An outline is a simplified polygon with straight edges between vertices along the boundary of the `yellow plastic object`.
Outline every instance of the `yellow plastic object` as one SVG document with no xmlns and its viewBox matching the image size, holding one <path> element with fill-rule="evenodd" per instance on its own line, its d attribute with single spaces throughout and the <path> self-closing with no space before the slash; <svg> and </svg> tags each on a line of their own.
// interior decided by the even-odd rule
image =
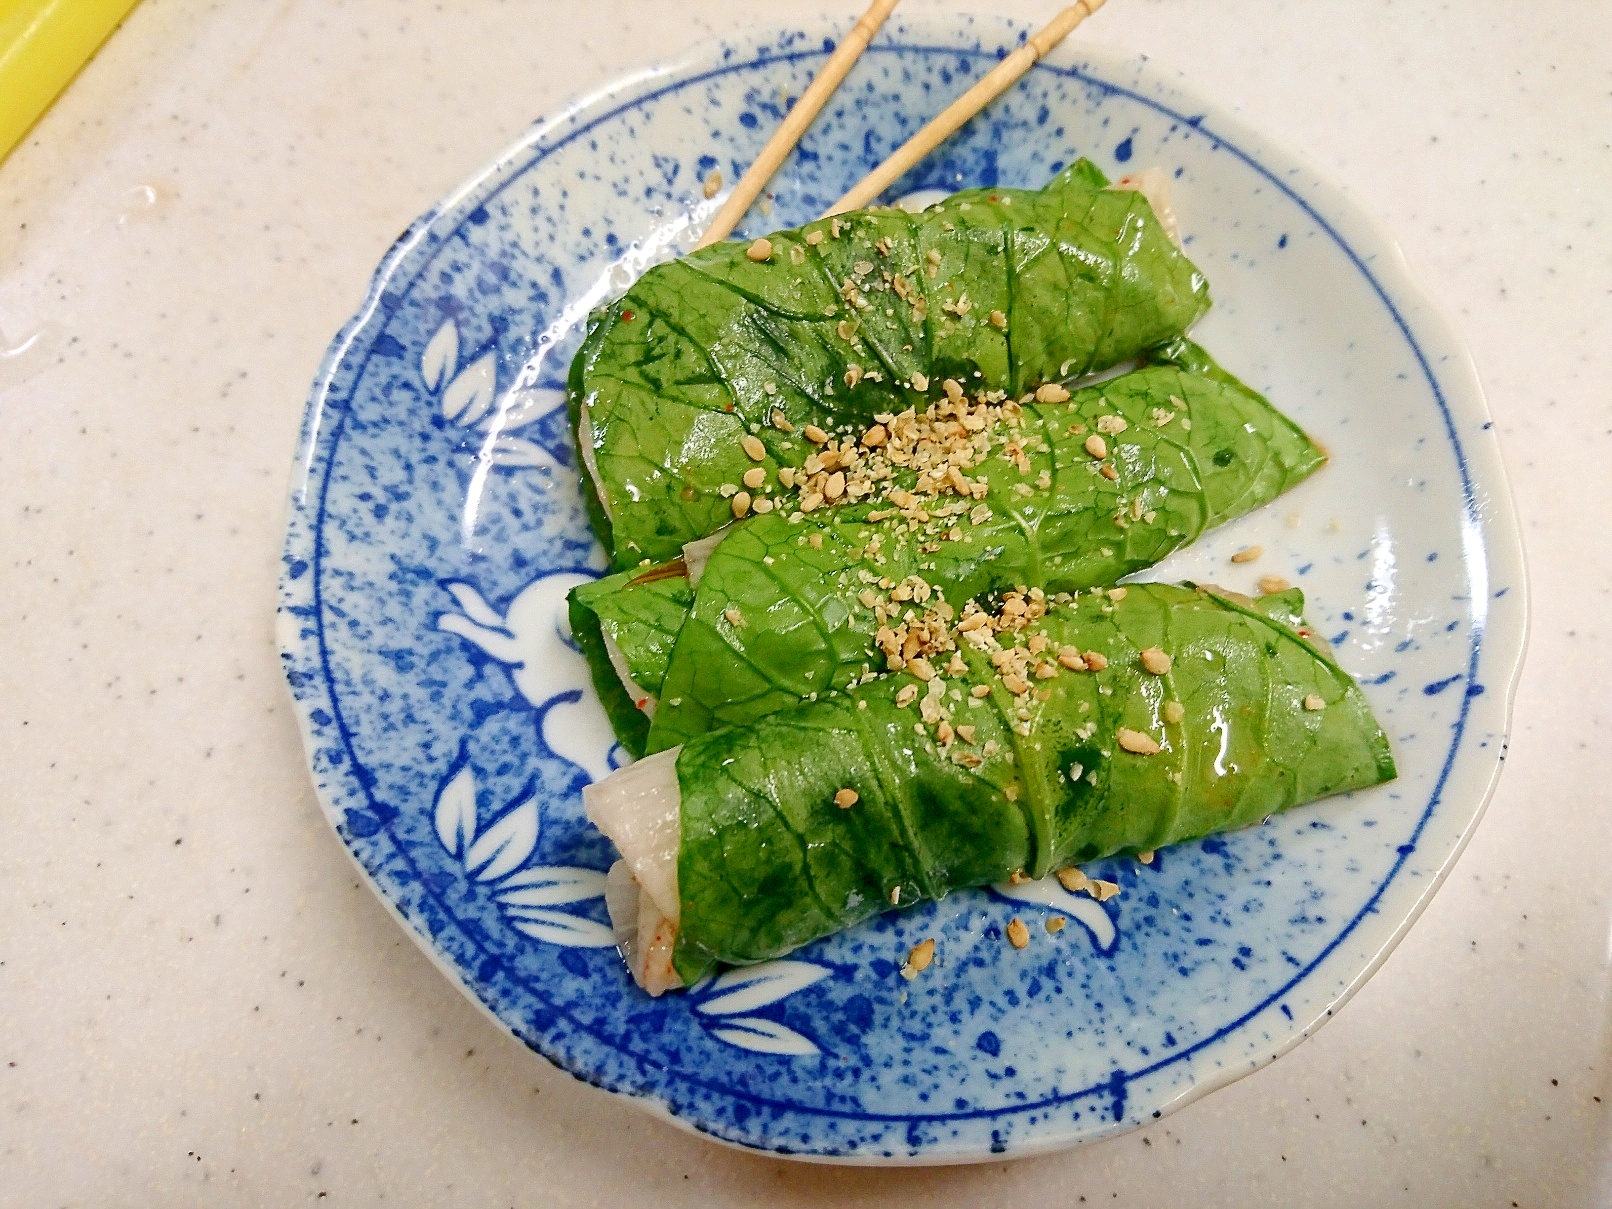
<svg viewBox="0 0 1612 1209">
<path fill-rule="evenodd" d="M 5 158 L 135 4 L 137 0 L 0 0 L 0 161 Z"/>
</svg>

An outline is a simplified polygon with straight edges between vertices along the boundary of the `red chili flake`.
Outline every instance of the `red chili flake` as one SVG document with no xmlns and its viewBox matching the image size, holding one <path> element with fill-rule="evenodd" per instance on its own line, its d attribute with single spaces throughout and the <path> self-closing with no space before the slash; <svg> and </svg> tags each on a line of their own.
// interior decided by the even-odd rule
<svg viewBox="0 0 1612 1209">
<path fill-rule="evenodd" d="M 636 708 L 640 710 L 644 709 L 648 703 L 649 699 L 647 696 L 640 699 L 634 703 Z"/>
<path fill-rule="evenodd" d="M 629 309 L 622 312 L 621 319 L 625 322 L 631 322 L 635 317 L 635 313 Z"/>
</svg>

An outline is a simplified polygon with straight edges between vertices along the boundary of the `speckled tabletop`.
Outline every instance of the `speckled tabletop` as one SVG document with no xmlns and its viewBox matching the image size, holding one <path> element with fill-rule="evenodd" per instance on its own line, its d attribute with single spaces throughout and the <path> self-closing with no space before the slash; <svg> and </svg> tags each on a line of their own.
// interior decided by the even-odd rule
<svg viewBox="0 0 1612 1209">
<path fill-rule="evenodd" d="M 15 439 L 0 448 L 0 532 L 7 564 L 0 720 L 5 840 L 0 846 L 0 1206 L 358 1204 L 467 1205 L 980 1205 L 984 1204 L 1586 1206 L 1612 1201 L 1608 955 L 1612 790 L 1600 767 L 1612 714 L 1612 538 L 1597 519 L 1611 502 L 1612 240 L 1612 6 L 1578 1 L 1313 5 L 1275 0 L 1115 0 L 1079 36 L 1153 54 L 1317 162 L 1399 237 L 1414 270 L 1471 342 L 1509 462 L 1532 569 L 1533 626 L 1506 777 L 1471 845 L 1421 921 L 1337 1020 L 1281 1061 L 1147 1129 L 1060 1156 L 970 1168 L 886 1172 L 806 1167 L 720 1149 L 663 1125 L 548 1066 L 495 1027 L 437 972 L 362 884 L 316 806 L 274 651 L 272 611 L 290 465 L 308 381 L 395 234 L 542 112 L 735 19 L 720 3 L 559 5 L 235 4 L 147 0 L 0 172 L 0 411 Z M 755 22 L 798 16 L 798 6 L 766 0 L 745 7 Z M 1032 20 L 1054 7 L 1014 1 L 998 7 Z"/>
</svg>

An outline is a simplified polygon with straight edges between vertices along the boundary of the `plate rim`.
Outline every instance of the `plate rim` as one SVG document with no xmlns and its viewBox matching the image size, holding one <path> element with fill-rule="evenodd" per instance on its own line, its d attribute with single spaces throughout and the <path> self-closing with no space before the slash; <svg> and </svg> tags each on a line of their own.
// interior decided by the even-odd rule
<svg viewBox="0 0 1612 1209">
<path fill-rule="evenodd" d="M 1402 248 L 1386 227 L 1305 155 L 1253 127 L 1235 108 L 1197 91 L 1184 73 L 1149 56 L 1102 44 L 1064 45 L 1038 65 L 1179 117 L 1156 100 L 1111 81 L 1128 78 L 1153 84 L 1173 103 L 1201 114 L 1192 124 L 1290 196 L 1356 264 L 1388 309 L 1417 358 L 1439 405 L 1464 486 L 1463 529 L 1475 530 L 1485 559 L 1485 590 L 1502 571 L 1518 599 L 1506 610 L 1489 608 L 1468 653 L 1467 673 L 1496 658 L 1502 665 L 1484 673 L 1483 689 L 1500 689 L 1481 706 L 1469 689 L 1457 723 L 1464 729 L 1478 713 L 1495 716 L 1498 755 L 1464 774 L 1483 783 L 1464 788 L 1476 802 L 1407 909 L 1343 988 L 1330 996 L 1320 1015 L 1295 1027 L 1257 1057 L 1199 1075 L 1150 1115 L 1159 1119 L 1287 1054 L 1341 1009 L 1385 962 L 1449 875 L 1486 811 L 1503 769 L 1529 627 L 1528 574 L 1514 498 L 1475 361 L 1444 306 L 1414 278 Z M 537 121 L 404 229 L 375 269 L 363 302 L 330 343 L 310 390 L 292 469 L 276 624 L 279 648 L 287 667 L 304 644 L 298 620 L 286 608 L 292 557 L 317 555 L 318 531 L 310 525 L 303 545 L 297 546 L 312 473 L 331 428 L 325 406 L 351 348 L 382 313 L 386 287 L 413 252 L 470 199 L 498 193 L 500 178 L 523 166 L 530 155 L 583 120 L 602 121 L 668 85 L 681 88 L 708 76 L 782 60 L 823 57 L 822 40 L 843 34 L 839 21 L 821 20 L 755 25 L 701 40 L 665 62 L 622 73 Z M 338 827 L 341 811 L 311 763 L 319 744 L 310 715 L 317 704 L 299 699 L 287 681 L 317 798 L 343 849 L 385 907 L 432 961 L 495 1025 L 573 1076 L 610 1091 L 686 1131 L 744 1151 L 825 1164 L 869 1166 L 951 1165 L 1051 1153 L 1129 1131 L 1147 1122 L 1129 1117 L 1080 1135 L 1023 1139 L 1005 1154 L 977 1151 L 906 1154 L 781 1151 L 711 1131 L 673 1109 L 663 1092 L 607 1085 L 562 1061 L 563 1051 L 508 1025 L 380 885 Z M 919 49 L 913 34 L 974 42 L 929 48 L 982 55 L 993 27 L 1005 42 L 1024 37 L 1031 27 L 997 15 L 916 12 L 886 28 L 870 50 Z M 1403 873 L 1404 853 L 1352 920 L 1294 980 L 1312 976 Z M 1465 745 L 1458 739 L 1449 747 L 1439 781 L 1414 833 L 1420 837 Z M 1186 1052 L 1202 1051 L 1269 1009 L 1265 1001 Z M 1275 158 L 1300 178 L 1293 186 L 1277 178 L 1260 160 Z M 783 35 L 808 34 L 801 50 L 778 51 Z M 985 1115 L 1014 1115 L 1028 1110 L 1015 1105 Z M 1468 421 L 1480 423 L 1477 433 L 1456 430 Z M 1371 249 L 1365 260 L 1354 249 L 1357 242 Z M 722 49 L 737 51 L 724 63 Z"/>
</svg>

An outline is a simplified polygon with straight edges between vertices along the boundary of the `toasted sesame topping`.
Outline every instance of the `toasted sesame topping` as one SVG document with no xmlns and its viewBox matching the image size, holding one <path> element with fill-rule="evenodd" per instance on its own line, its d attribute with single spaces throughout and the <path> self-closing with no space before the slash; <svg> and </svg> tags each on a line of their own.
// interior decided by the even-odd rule
<svg viewBox="0 0 1612 1209">
<path fill-rule="evenodd" d="M 1050 934 L 1056 934 L 1062 931 L 1065 927 L 1067 923 L 1066 917 L 1062 915 L 1053 915 L 1045 923 L 1045 930 Z"/>
<path fill-rule="evenodd" d="M 931 664 L 924 657 L 918 656 L 907 661 L 907 670 L 921 681 L 928 682 L 934 679 L 935 673 Z"/>
<path fill-rule="evenodd" d="M 1116 481 L 1118 476 L 1114 467 L 1108 463 L 1104 463 L 1099 468 L 1100 474 L 1105 478 L 1111 481 Z"/>
<path fill-rule="evenodd" d="M 844 377 L 844 381 L 848 387 L 854 387 L 861 381 L 864 375 L 863 371 L 860 365 L 851 362 L 847 367 Z"/>
<path fill-rule="evenodd" d="M 883 424 L 875 424 L 861 437 L 861 444 L 865 447 L 872 449 L 878 448 L 886 444 L 889 436 L 888 431 Z"/>
<path fill-rule="evenodd" d="M 1104 671 L 1108 666 L 1108 659 L 1101 652 L 1089 651 L 1084 654 L 1084 661 L 1089 669 L 1095 671 Z"/>
<path fill-rule="evenodd" d="M 1152 865 L 1155 855 L 1154 850 L 1146 850 L 1138 853 L 1137 858 L 1139 862 L 1145 865 Z"/>
<path fill-rule="evenodd" d="M 1265 575 L 1258 580 L 1258 589 L 1261 594 L 1267 595 L 1279 593 L 1287 590 L 1292 586 L 1285 578 L 1275 575 Z"/>
<path fill-rule="evenodd" d="M 999 310 L 992 310 L 989 314 L 988 318 L 991 325 L 999 329 L 1005 329 L 1007 325 L 1007 318 L 1003 312 Z"/>
<path fill-rule="evenodd" d="M 1166 674 L 1170 671 L 1172 663 L 1170 656 L 1160 648 L 1150 647 L 1140 652 L 1140 660 L 1144 668 L 1152 674 L 1161 676 Z"/>
<path fill-rule="evenodd" d="M 835 471 L 828 479 L 824 486 L 823 493 L 826 500 L 831 501 L 838 500 L 844 494 L 846 483 L 844 472 Z"/>
<path fill-rule="evenodd" d="M 1128 589 L 1124 587 L 1115 587 L 1107 591 L 1106 595 L 1109 600 L 1116 603 L 1125 599 L 1128 594 Z"/>
<path fill-rule="evenodd" d="M 1065 889 L 1072 893 L 1084 892 L 1101 902 L 1113 897 L 1119 893 L 1119 886 L 1115 883 L 1097 879 L 1090 879 L 1078 868 L 1071 866 L 1056 871 L 1056 876 Z"/>
<path fill-rule="evenodd" d="M 1087 437 L 1084 443 L 1084 447 L 1087 453 L 1094 458 L 1099 459 L 1106 458 L 1108 451 L 1106 441 L 1100 436 L 1094 433 Z"/>
<path fill-rule="evenodd" d="M 1102 434 L 1113 435 L 1124 432 L 1128 427 L 1128 423 L 1123 417 L 1111 414 L 1098 417 L 1096 424 L 1097 431 Z"/>
<path fill-rule="evenodd" d="M 847 809 L 855 805 L 859 800 L 859 794 L 855 790 L 848 788 L 840 788 L 833 797 L 834 804 L 841 809 Z"/>
<path fill-rule="evenodd" d="M 1146 755 L 1157 754 L 1161 749 L 1159 744 L 1147 733 L 1121 727 L 1116 730 L 1116 740 L 1122 749 L 1133 754 Z"/>
<path fill-rule="evenodd" d="M 1035 392 L 1035 400 L 1040 403 L 1055 403 L 1066 402 L 1070 397 L 1070 392 L 1059 383 L 1046 383 L 1037 388 Z"/>
<path fill-rule="evenodd" d="M 1309 694 L 1304 698 L 1303 705 L 1305 710 L 1313 712 L 1323 710 L 1326 706 L 1326 702 L 1324 698 L 1317 694 Z"/>
<path fill-rule="evenodd" d="M 910 980 L 927 968 L 932 962 L 936 944 L 932 937 L 917 944 L 910 950 L 905 963 L 901 970 L 902 976 Z M 892 893 L 892 902 L 897 902 L 899 897 L 899 886 Z"/>
<path fill-rule="evenodd" d="M 824 501 L 824 494 L 818 490 L 803 495 L 800 501 L 800 507 L 803 512 L 810 513 L 822 505 Z"/>
<path fill-rule="evenodd" d="M 771 257 L 773 249 L 770 240 L 763 238 L 758 238 L 746 249 L 746 257 L 753 262 L 762 262 L 767 260 Z"/>
<path fill-rule="evenodd" d="M 1022 950 L 1028 945 L 1030 938 L 1029 930 L 1022 920 L 1016 917 L 1007 924 L 1006 933 L 1009 943 L 1016 949 Z"/>
<path fill-rule="evenodd" d="M 902 687 L 896 695 L 895 702 L 898 707 L 905 708 L 911 705 L 918 697 L 920 691 L 917 685 L 909 684 Z"/>
<path fill-rule="evenodd" d="M 815 247 L 821 244 L 824 240 L 825 236 L 821 230 L 813 230 L 806 235 L 806 242 L 810 245 Z"/>
<path fill-rule="evenodd" d="M 802 429 L 802 434 L 811 442 L 818 445 L 824 445 L 829 441 L 829 435 L 821 428 L 814 424 L 807 424 Z"/>
<path fill-rule="evenodd" d="M 1035 677 L 1042 680 L 1054 678 L 1058 675 L 1058 670 L 1056 665 L 1050 662 L 1043 661 L 1037 664 L 1034 670 Z"/>
<path fill-rule="evenodd" d="M 753 510 L 757 513 L 763 514 L 768 513 L 774 509 L 775 504 L 772 499 L 762 496 L 754 499 L 752 504 Z"/>
<path fill-rule="evenodd" d="M 733 513 L 736 518 L 742 518 L 749 513 L 752 500 L 750 494 L 745 491 L 740 491 L 732 497 L 731 504 Z"/>
<path fill-rule="evenodd" d="M 765 483 L 766 472 L 763 468 L 758 466 L 746 471 L 742 478 L 745 487 L 753 490 L 761 487 Z"/>
<path fill-rule="evenodd" d="M 724 611 L 724 615 L 729 624 L 738 627 L 745 624 L 741 611 L 736 607 L 729 607 Z"/>
<path fill-rule="evenodd" d="M 1237 564 L 1244 564 L 1254 561 L 1260 557 L 1263 552 L 1262 547 L 1256 545 L 1243 548 L 1232 555 L 1230 561 Z"/>
<path fill-rule="evenodd" d="M 706 177 L 703 184 L 703 196 L 708 199 L 712 198 L 721 190 L 723 178 L 719 169 L 713 169 Z"/>
<path fill-rule="evenodd" d="M 970 696 L 976 699 L 982 699 L 990 695 L 990 689 L 988 685 L 980 684 L 970 689 Z"/>
<path fill-rule="evenodd" d="M 762 461 L 766 456 L 766 448 L 759 438 L 750 434 L 746 434 L 741 438 L 740 443 L 746 455 L 753 461 Z"/>
<path fill-rule="evenodd" d="M 1002 677 L 1003 684 L 1014 695 L 1021 696 L 1029 692 L 1031 686 L 1022 676 L 1010 672 Z"/>
<path fill-rule="evenodd" d="M 1163 706 L 1163 717 L 1166 722 L 1172 724 L 1178 724 L 1184 719 L 1185 709 L 1180 701 L 1170 701 Z"/>
<path fill-rule="evenodd" d="M 1058 663 L 1066 669 L 1074 671 L 1087 671 L 1087 665 L 1078 651 L 1071 647 L 1060 648 L 1057 658 Z"/>
<path fill-rule="evenodd" d="M 823 537 L 821 533 L 812 533 L 809 538 L 809 544 L 815 549 L 822 549 L 823 545 Z"/>
<path fill-rule="evenodd" d="M 913 389 L 920 392 L 928 390 L 929 381 L 927 376 L 919 372 L 914 372 L 911 377 L 910 382 Z"/>
<path fill-rule="evenodd" d="M 976 740 L 976 729 L 974 725 L 970 724 L 963 724 L 955 728 L 956 735 L 964 742 L 968 744 L 973 744 Z"/>
<path fill-rule="evenodd" d="M 794 427 L 781 410 L 775 408 L 770 412 L 769 421 L 773 427 L 787 434 L 794 432 Z"/>
</svg>

